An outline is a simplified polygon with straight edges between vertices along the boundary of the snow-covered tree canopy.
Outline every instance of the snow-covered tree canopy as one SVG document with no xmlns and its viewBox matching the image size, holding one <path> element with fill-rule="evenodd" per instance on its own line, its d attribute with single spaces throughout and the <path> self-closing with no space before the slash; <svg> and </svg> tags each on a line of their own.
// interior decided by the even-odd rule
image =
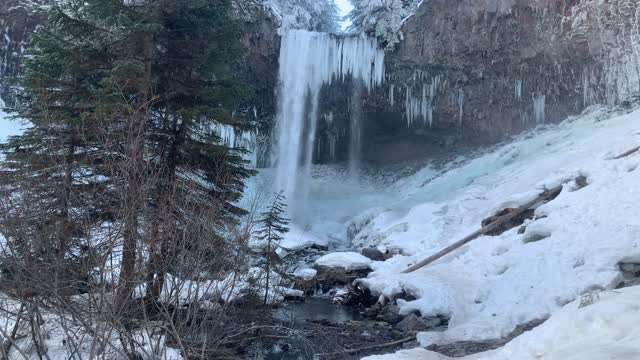
<svg viewBox="0 0 640 360">
<path fill-rule="evenodd" d="M 337 6 L 333 0 L 267 0 L 267 4 L 272 10 L 282 21 L 282 28 L 286 29 L 290 28 L 326 32 L 336 32 L 338 29 L 338 24 L 339 18 Z"/>
<path fill-rule="evenodd" d="M 362 31 L 374 35 L 380 40 L 386 44 L 388 48 L 393 47 L 404 38 L 400 29 L 403 23 L 408 17 L 412 15 L 423 0 L 351 0 L 354 8 L 350 15 L 352 22 L 351 29 L 355 31 Z"/>
</svg>

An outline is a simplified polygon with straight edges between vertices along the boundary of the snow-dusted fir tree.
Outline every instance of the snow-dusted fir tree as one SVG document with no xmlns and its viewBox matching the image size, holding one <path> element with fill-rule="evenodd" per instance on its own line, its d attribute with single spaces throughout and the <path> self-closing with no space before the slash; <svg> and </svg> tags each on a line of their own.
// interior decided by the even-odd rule
<svg viewBox="0 0 640 360">
<path fill-rule="evenodd" d="M 117 302 L 122 310 L 132 297 L 135 283 L 146 277 L 151 299 L 160 298 L 165 273 L 174 273 L 194 258 L 219 259 L 228 242 L 226 234 L 246 212 L 236 205 L 243 192 L 245 179 L 253 174 L 243 157 L 244 151 L 226 146 L 212 128 L 221 125 L 242 129 L 250 125 L 232 112 L 248 92 L 230 70 L 243 51 L 240 23 L 232 18 L 231 0 L 200 0 L 178 1 L 154 0 L 61 0 L 46 10 L 48 20 L 31 36 L 33 42 L 24 75 L 20 77 L 18 117 L 29 121 L 32 127 L 0 147 L 6 158 L 1 162 L 0 185 L 14 194 L 29 194 L 33 200 L 13 212 L 3 211 L 0 226 L 17 228 L 22 236 L 7 237 L 25 242 L 39 241 L 31 233 L 43 234 L 45 226 L 52 228 L 46 235 L 57 258 L 41 260 L 45 269 L 54 261 L 62 262 L 72 255 L 71 241 L 83 234 L 75 229 L 91 228 L 99 220 L 122 226 L 122 256 Z M 140 266 L 139 248 L 147 246 L 148 265 Z M 35 247 L 39 243 L 23 245 L 25 258 L 30 261 Z M 86 204 L 94 204 L 96 208 L 77 214 Z M 25 217 L 26 209 L 33 209 L 36 215 Z M 210 262 L 207 271 L 217 266 Z"/>
<path fill-rule="evenodd" d="M 350 15 L 352 22 L 351 30 L 363 31 L 371 35 L 375 35 L 379 40 L 386 44 L 387 48 L 393 47 L 403 39 L 403 35 L 400 29 L 405 19 L 415 12 L 422 0 L 350 0 L 354 7 Z"/>
<path fill-rule="evenodd" d="M 286 206 L 285 197 L 281 191 L 280 193 L 276 193 L 273 201 L 268 211 L 262 213 L 262 217 L 257 221 L 258 228 L 256 233 L 256 237 L 265 244 L 265 285 L 264 304 L 267 305 L 269 297 L 270 280 L 271 274 L 275 267 L 280 262 L 280 258 L 276 252 L 279 242 L 283 239 L 285 234 L 289 231 L 288 225 L 290 220 L 284 217 Z"/>
<path fill-rule="evenodd" d="M 329 32 L 334 32 L 338 30 L 338 24 L 339 18 L 337 6 L 333 0 L 267 0 L 267 2 L 275 13 L 281 18 L 282 24 L 282 28 L 302 29 L 314 31 Z"/>
</svg>

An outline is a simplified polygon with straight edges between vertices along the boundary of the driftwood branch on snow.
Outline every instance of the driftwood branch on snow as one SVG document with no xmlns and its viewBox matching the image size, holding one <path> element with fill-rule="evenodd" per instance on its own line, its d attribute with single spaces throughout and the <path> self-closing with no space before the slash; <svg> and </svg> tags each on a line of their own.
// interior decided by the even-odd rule
<svg viewBox="0 0 640 360">
<path fill-rule="evenodd" d="M 562 185 L 545 191 L 534 199 L 509 213 L 497 220 L 453 244 L 447 247 L 435 254 L 417 263 L 403 271 L 403 273 L 410 273 L 430 264 L 479 237 L 488 233 L 494 230 L 503 224 L 518 216 L 541 201 L 543 201 L 554 198 L 562 191 Z"/>
<path fill-rule="evenodd" d="M 625 152 L 611 159 L 616 160 L 621 159 L 625 157 L 629 156 L 636 152 L 640 150 L 640 146 L 638 146 Z"/>
</svg>

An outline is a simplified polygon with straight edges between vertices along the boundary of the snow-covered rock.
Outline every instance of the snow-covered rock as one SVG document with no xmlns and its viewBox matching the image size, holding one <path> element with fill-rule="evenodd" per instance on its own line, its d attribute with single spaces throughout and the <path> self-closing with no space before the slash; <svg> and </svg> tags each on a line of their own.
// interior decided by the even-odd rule
<svg viewBox="0 0 640 360">
<path fill-rule="evenodd" d="M 383 212 L 384 212 L 384 208 L 380 207 L 368 209 L 363 212 L 359 214 L 351 220 L 347 228 L 347 238 L 350 240 L 354 240 L 371 222 L 374 219 Z M 352 244 L 357 246 L 359 244 Z"/>
<path fill-rule="evenodd" d="M 305 281 L 309 281 L 314 279 L 315 278 L 317 274 L 317 270 L 309 268 L 300 268 L 302 269 L 298 269 L 292 274 L 296 277 L 301 279 Z"/>
<path fill-rule="evenodd" d="M 362 359 L 363 360 L 443 360 L 451 358 L 420 348 L 414 348 L 416 349 L 401 350 L 393 354 L 381 355 L 369 356 Z"/>
<path fill-rule="evenodd" d="M 326 248 L 328 245 L 328 241 L 317 236 L 310 232 L 305 230 L 299 226 L 291 225 L 288 233 L 284 234 L 283 240 L 279 242 L 279 247 L 288 251 L 294 251 L 312 247 Z"/>
<path fill-rule="evenodd" d="M 334 252 L 326 255 L 316 260 L 315 265 L 317 266 L 329 268 L 338 268 L 350 271 L 367 269 L 371 268 L 372 260 L 356 252 Z"/>
<path fill-rule="evenodd" d="M 518 337 L 500 349 L 456 359 L 463 360 L 535 360 L 539 359 L 560 360 L 609 359 L 631 360 L 640 358 L 640 329 L 637 325 L 640 320 L 640 286 L 611 291 L 606 291 L 589 294 L 566 305 L 542 325 Z M 438 360 L 453 359 L 417 347 L 417 349 L 405 350 L 390 355 L 366 357 L 362 360 Z"/>
</svg>

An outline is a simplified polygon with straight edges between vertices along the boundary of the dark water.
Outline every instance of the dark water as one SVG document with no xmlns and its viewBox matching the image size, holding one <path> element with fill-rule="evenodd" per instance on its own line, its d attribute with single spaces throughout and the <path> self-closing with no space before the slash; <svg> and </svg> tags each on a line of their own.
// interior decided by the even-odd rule
<svg viewBox="0 0 640 360">
<path fill-rule="evenodd" d="M 332 322 L 343 322 L 351 320 L 363 320 L 362 316 L 358 310 L 352 307 L 348 307 L 334 304 L 328 299 L 315 297 L 308 297 L 305 302 L 297 303 L 289 303 L 284 305 L 276 311 L 276 317 L 284 321 L 301 322 L 309 320 L 314 321 L 320 321 L 324 320 Z"/>
</svg>

